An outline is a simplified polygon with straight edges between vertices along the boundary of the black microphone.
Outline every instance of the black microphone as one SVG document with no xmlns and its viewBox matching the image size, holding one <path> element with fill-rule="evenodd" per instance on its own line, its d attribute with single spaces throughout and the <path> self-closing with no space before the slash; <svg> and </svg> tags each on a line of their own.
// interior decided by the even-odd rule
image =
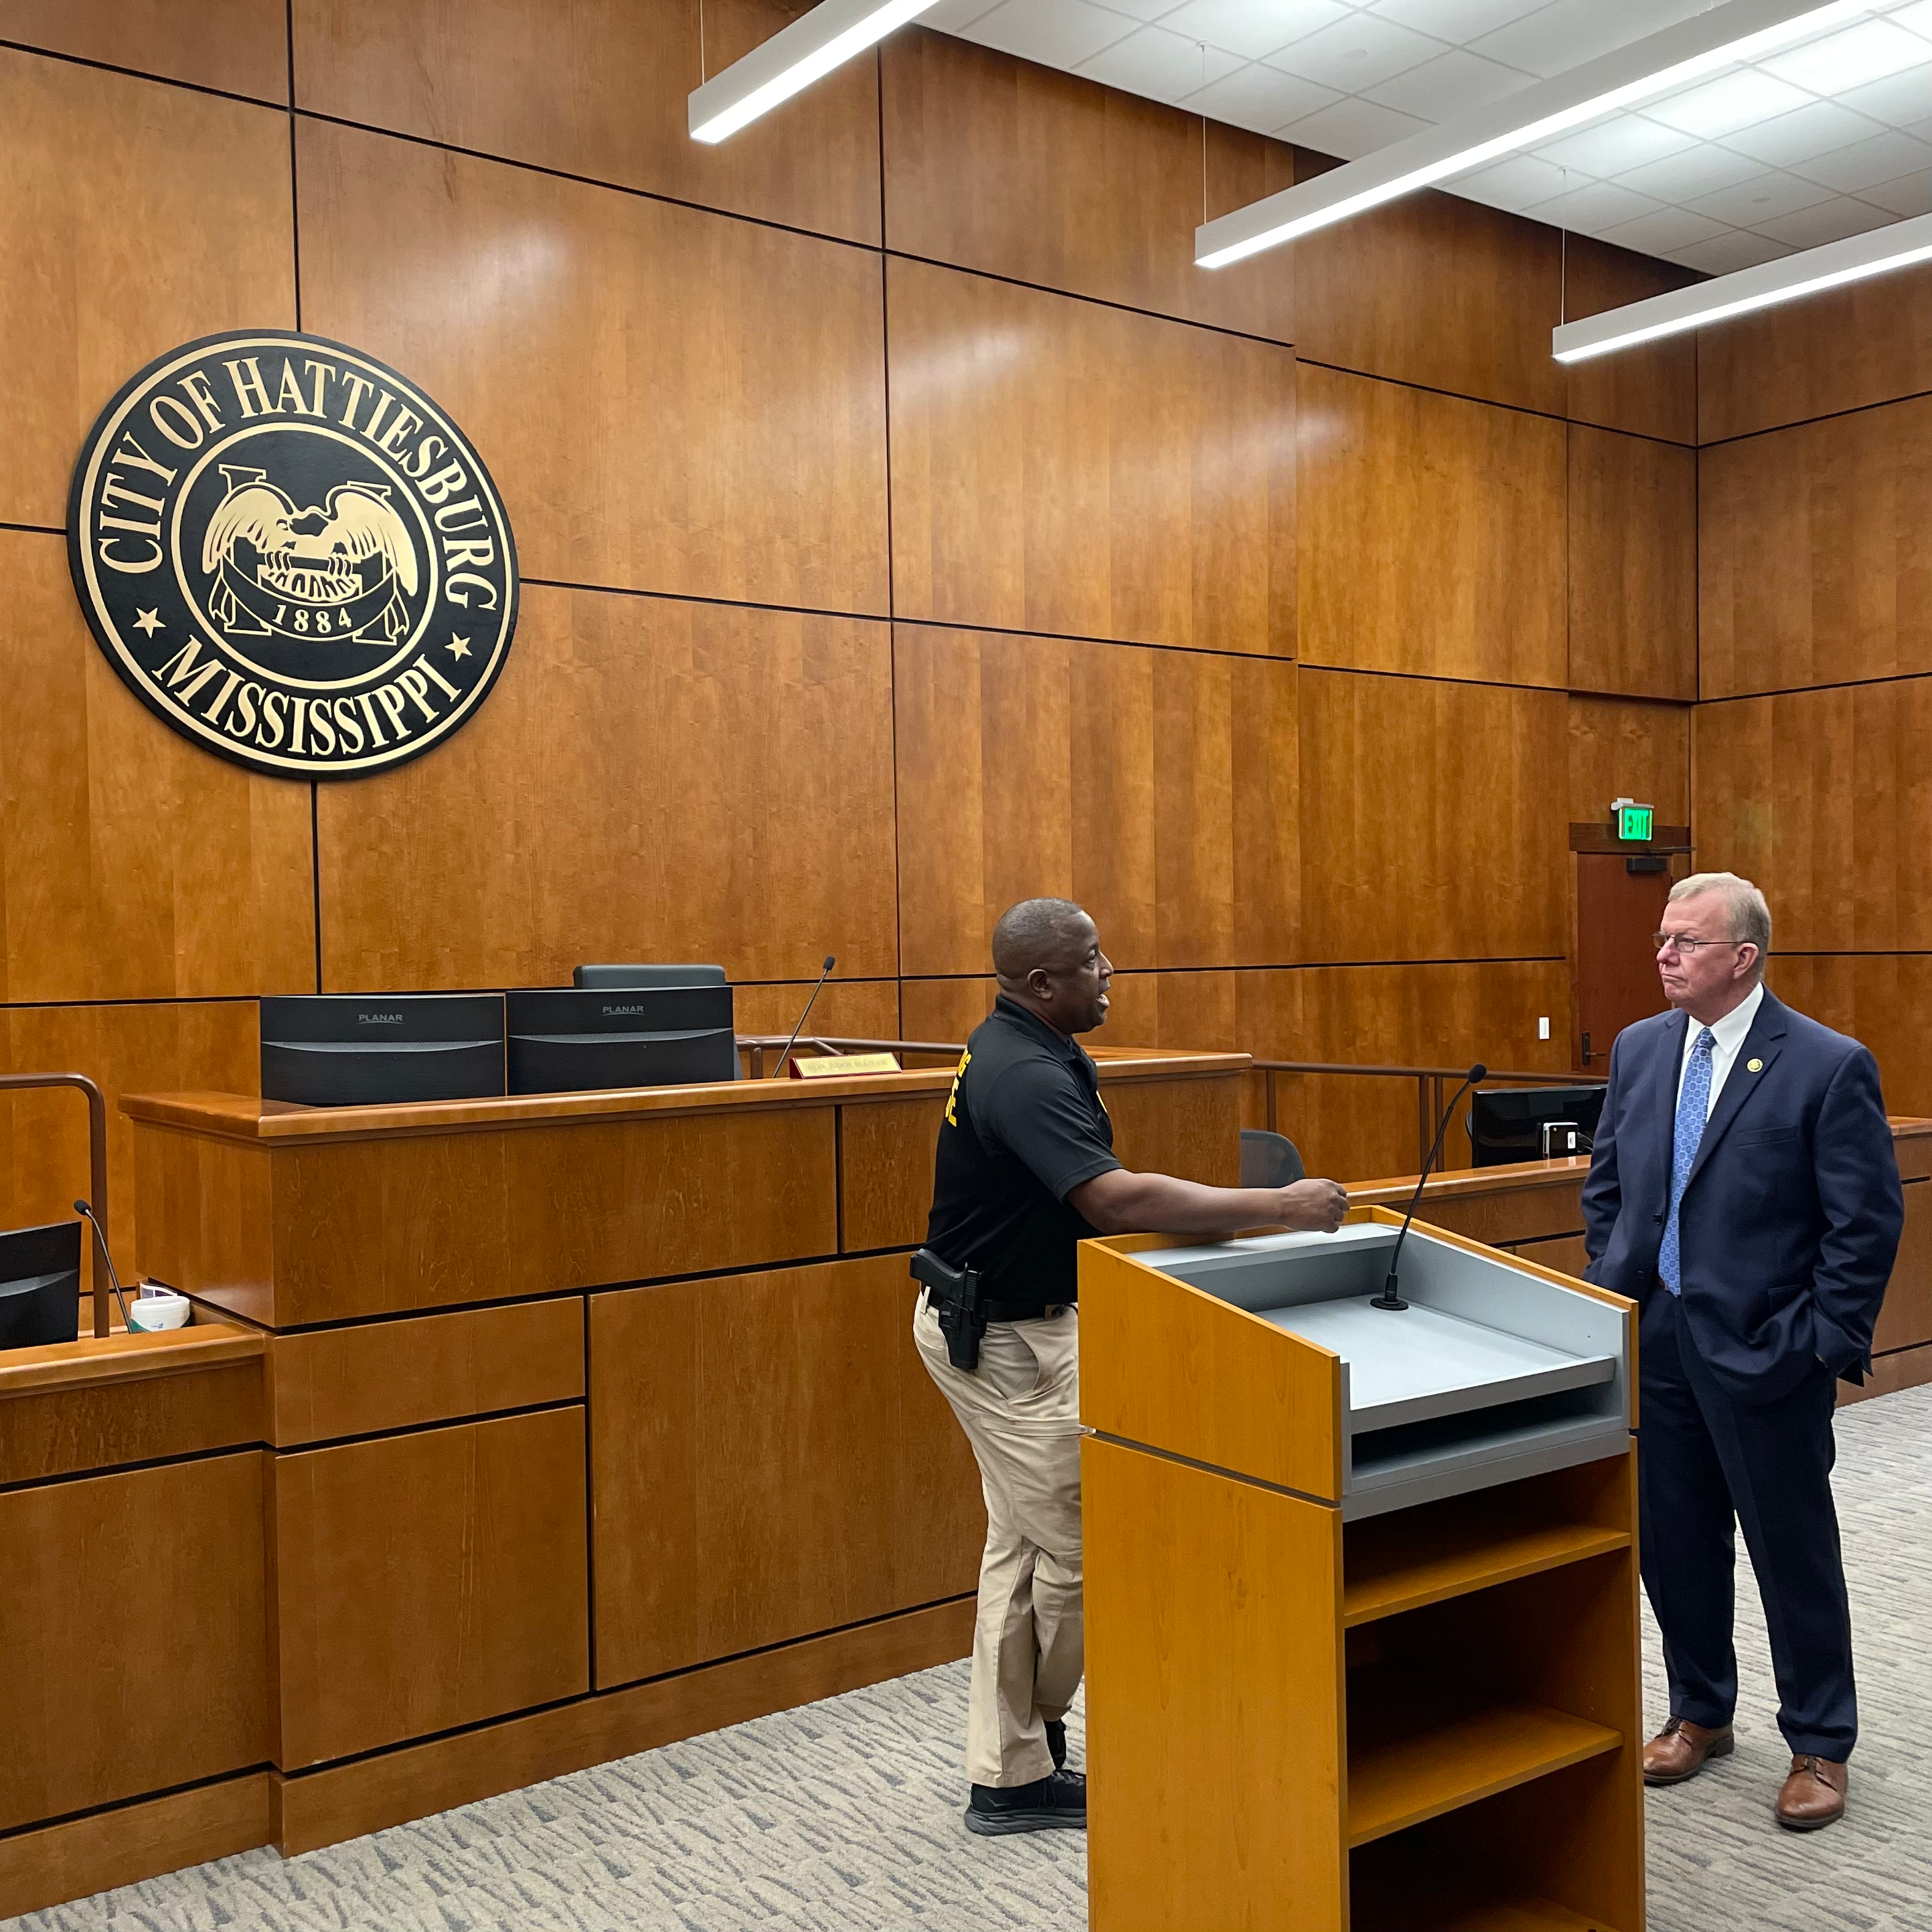
<svg viewBox="0 0 1932 1932">
<path fill-rule="evenodd" d="M 783 1077 L 793 1049 L 820 989 L 836 965 L 836 956 L 828 953 L 825 957 L 820 976 L 815 985 L 778 1064 L 774 1078 Z"/>
<path fill-rule="evenodd" d="M 1381 1295 L 1370 1298 L 1370 1306 L 1388 1311 L 1405 1311 L 1410 1305 L 1398 1294 L 1398 1274 L 1400 1253 L 1426 1183 L 1438 1154 L 1446 1129 L 1463 1094 L 1488 1076 L 1486 1066 L 1478 1062 L 1472 1066 L 1443 1114 L 1391 1256 L 1391 1262 Z"/>
<path fill-rule="evenodd" d="M 101 1257 L 107 1269 L 113 1293 L 121 1310 L 124 1326 L 131 1332 L 136 1332 L 129 1318 L 125 1299 L 114 1267 L 104 1233 L 88 1201 L 77 1198 L 72 1204 L 93 1229 Z"/>
</svg>

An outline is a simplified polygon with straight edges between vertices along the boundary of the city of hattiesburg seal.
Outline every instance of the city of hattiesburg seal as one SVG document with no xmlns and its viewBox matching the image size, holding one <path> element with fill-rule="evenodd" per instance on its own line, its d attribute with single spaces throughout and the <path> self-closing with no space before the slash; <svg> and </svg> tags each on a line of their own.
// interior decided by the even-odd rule
<svg viewBox="0 0 1932 1932">
<path fill-rule="evenodd" d="M 75 469 L 68 514 L 70 559 L 76 591 L 95 638 L 124 682 L 165 722 L 211 750 L 262 773 L 320 779 L 363 776 L 416 757 L 448 737 L 475 712 L 502 670 L 516 624 L 518 581 L 512 533 L 492 481 L 470 442 L 432 400 L 392 369 L 343 344 L 298 332 L 260 329 L 204 338 L 157 358 L 124 386 L 94 424 Z"/>
</svg>

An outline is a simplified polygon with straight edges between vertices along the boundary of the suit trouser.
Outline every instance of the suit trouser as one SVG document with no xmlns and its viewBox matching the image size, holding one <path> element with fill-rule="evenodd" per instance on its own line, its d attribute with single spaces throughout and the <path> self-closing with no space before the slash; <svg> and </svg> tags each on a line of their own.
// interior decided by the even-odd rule
<svg viewBox="0 0 1932 1932">
<path fill-rule="evenodd" d="M 1851 1754 L 1857 1730 L 1850 1612 L 1830 1474 L 1834 1460 L 1834 1376 L 1820 1363 L 1790 1395 L 1762 1406 L 1741 1401 L 1724 1391 L 1696 1352 L 1678 1298 L 1658 1285 L 1646 1297 L 1640 1327 L 1640 1469 L 1641 1574 L 1662 1634 L 1672 1714 L 1708 1727 L 1732 1721 L 1738 1688 L 1734 1642 L 1734 1522 L 1742 1527 L 1762 1601 L 1780 1705 L 1778 1723 L 1790 1751 L 1842 1762 Z"/>
<path fill-rule="evenodd" d="M 914 1342 L 971 1444 L 980 1471 L 988 1527 L 979 1585 L 968 1725 L 967 1762 L 972 1783 L 1006 1787 L 1034 1782 L 1054 1768 L 1043 1725 L 1062 1718 L 1079 1685 L 1084 1666 L 1077 1313 L 1070 1306 L 1044 1319 L 990 1324 L 981 1341 L 978 1368 L 966 1372 L 952 1366 L 937 1317 L 921 1294 L 914 1316 Z"/>
</svg>

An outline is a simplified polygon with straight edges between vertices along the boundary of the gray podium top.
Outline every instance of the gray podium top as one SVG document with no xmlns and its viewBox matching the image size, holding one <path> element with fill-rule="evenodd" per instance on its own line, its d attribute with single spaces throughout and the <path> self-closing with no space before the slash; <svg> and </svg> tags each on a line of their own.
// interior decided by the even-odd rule
<svg viewBox="0 0 1932 1932">
<path fill-rule="evenodd" d="M 1401 1257 L 1401 1294 L 1411 1306 L 1395 1312 L 1370 1305 L 1382 1286 L 1398 1231 L 1377 1222 L 1351 1224 L 1334 1234 L 1280 1234 L 1147 1254 L 1144 1261 L 1196 1288 L 1250 1311 L 1340 1358 L 1342 1392 L 1344 1516 L 1368 1516 L 1627 1450 L 1630 1412 L 1626 1327 L 1622 1311 L 1591 1296 L 1412 1228 Z"/>
</svg>

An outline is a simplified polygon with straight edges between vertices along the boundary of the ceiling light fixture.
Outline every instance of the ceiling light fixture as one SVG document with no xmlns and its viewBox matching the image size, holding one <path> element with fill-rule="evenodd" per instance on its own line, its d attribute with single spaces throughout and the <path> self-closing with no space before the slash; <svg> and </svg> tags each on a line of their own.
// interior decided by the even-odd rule
<svg viewBox="0 0 1932 1932">
<path fill-rule="evenodd" d="M 1925 214 L 1558 327 L 1552 334 L 1552 351 L 1560 363 L 1578 362 L 1932 260 L 1932 216 Z"/>
<path fill-rule="evenodd" d="M 1516 152 L 1539 145 L 1571 128 L 1676 90 L 1705 75 L 1750 60 L 1872 10 L 1868 0 L 1726 0 L 1726 3 L 1506 98 L 1198 226 L 1196 233 L 1196 266 L 1221 268 Z"/>
<path fill-rule="evenodd" d="M 934 5 L 937 0 L 820 0 L 819 4 L 691 93 L 688 104 L 689 133 L 694 140 L 710 144 L 720 142 Z"/>
</svg>

